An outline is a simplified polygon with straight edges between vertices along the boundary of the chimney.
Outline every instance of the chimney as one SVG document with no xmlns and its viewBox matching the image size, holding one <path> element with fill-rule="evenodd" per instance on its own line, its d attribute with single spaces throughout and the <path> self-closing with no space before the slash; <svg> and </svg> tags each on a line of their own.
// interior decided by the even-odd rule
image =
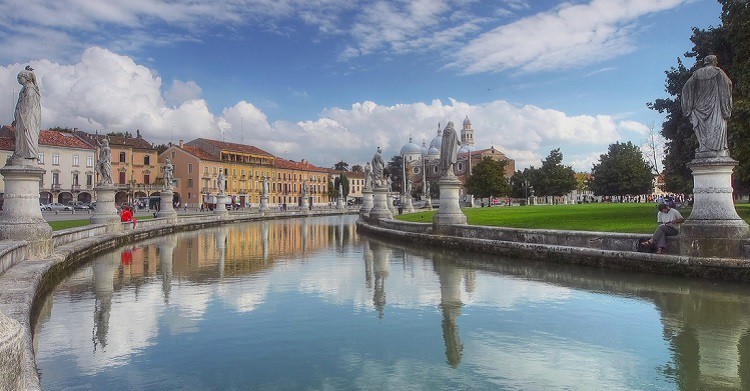
<svg viewBox="0 0 750 391">
<path fill-rule="evenodd" d="M 181 148 L 182 149 L 184 145 L 183 141 L 181 138 L 179 141 L 179 148 Z"/>
</svg>

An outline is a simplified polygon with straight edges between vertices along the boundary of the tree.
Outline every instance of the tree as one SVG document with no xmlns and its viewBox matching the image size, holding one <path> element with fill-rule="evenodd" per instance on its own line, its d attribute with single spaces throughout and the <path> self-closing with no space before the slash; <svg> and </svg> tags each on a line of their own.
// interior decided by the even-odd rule
<svg viewBox="0 0 750 391">
<path fill-rule="evenodd" d="M 386 165 L 385 170 L 385 174 L 391 177 L 392 183 L 392 190 L 395 192 L 401 193 L 403 189 L 403 160 L 401 156 L 395 154 L 391 159 Z"/>
<path fill-rule="evenodd" d="M 510 179 L 511 193 L 511 197 L 518 198 L 527 198 L 530 194 L 530 184 L 526 176 L 526 168 L 523 172 L 518 170 L 512 175 Z"/>
<path fill-rule="evenodd" d="M 527 170 L 526 175 L 535 191 L 535 194 L 539 196 L 561 196 L 570 192 L 576 188 L 577 183 L 575 177 L 575 173 L 572 167 L 562 165 L 563 156 L 559 148 L 551 151 L 547 158 L 542 162 L 542 166 L 538 169 L 531 167 Z"/>
<path fill-rule="evenodd" d="M 512 189 L 510 185 L 504 176 L 505 168 L 508 162 L 504 160 L 500 161 L 494 160 L 490 157 L 484 157 L 472 170 L 472 174 L 468 179 L 465 186 L 468 192 L 480 198 L 487 198 L 495 196 L 502 196 L 509 195 Z"/>
<path fill-rule="evenodd" d="M 664 149 L 664 139 L 655 128 L 654 124 L 652 121 L 648 127 L 646 133 L 646 139 L 644 145 L 644 149 L 647 153 L 647 157 L 657 175 L 661 174 L 659 167 L 659 155 Z"/>
<path fill-rule="evenodd" d="M 343 194 L 342 196 L 345 198 L 348 196 L 349 192 L 349 181 L 345 174 L 343 174 L 336 178 L 335 177 L 334 183 L 333 196 L 334 198 L 339 196 L 339 184 L 343 185 L 342 186 Z"/>
<path fill-rule="evenodd" d="M 651 193 L 653 176 L 651 164 L 645 161 L 641 150 L 635 145 L 630 142 L 624 143 L 617 142 L 609 145 L 608 153 L 600 156 L 599 163 L 594 165 L 592 171 L 592 177 L 589 183 L 589 188 L 597 195 L 619 196 L 644 194 Z"/>
<path fill-rule="evenodd" d="M 351 171 L 354 172 L 364 172 L 363 167 L 360 165 L 354 165 L 351 167 Z"/>
<path fill-rule="evenodd" d="M 343 161 L 340 161 L 333 166 L 333 169 L 337 171 L 348 171 L 349 167 L 349 164 Z"/>
<path fill-rule="evenodd" d="M 734 181 L 735 190 L 746 194 L 750 186 L 750 145 L 747 141 L 750 136 L 750 4 L 745 0 L 718 0 L 722 7 L 721 26 L 704 29 L 693 28 L 690 40 L 694 47 L 683 55 L 687 58 L 695 58 L 695 63 L 689 70 L 683 63 L 681 59 L 677 58 L 677 66 L 666 71 L 665 90 L 672 98 L 658 99 L 648 104 L 650 108 L 668 115 L 662 126 L 662 135 L 667 139 L 664 164 L 665 190 L 672 192 L 687 193 L 692 192 L 692 175 L 686 164 L 693 159 L 697 143 L 691 124 L 681 111 L 680 103 L 681 89 L 694 70 L 702 66 L 703 59 L 711 53 L 719 58 L 719 65 L 728 75 L 734 83 L 732 116 L 728 124 L 727 135 L 729 147 L 732 157 L 740 162 L 735 170 Z"/>
</svg>

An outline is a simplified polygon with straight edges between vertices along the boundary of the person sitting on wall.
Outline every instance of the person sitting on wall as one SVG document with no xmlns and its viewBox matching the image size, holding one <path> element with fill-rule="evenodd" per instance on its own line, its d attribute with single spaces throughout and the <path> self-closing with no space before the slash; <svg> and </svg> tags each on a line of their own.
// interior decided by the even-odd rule
<svg viewBox="0 0 750 391">
<path fill-rule="evenodd" d="M 652 236 L 646 243 L 652 247 L 655 243 L 657 247 L 657 253 L 662 254 L 666 246 L 666 236 L 678 236 L 680 224 L 684 222 L 684 218 L 677 209 L 672 208 L 667 204 L 661 202 L 658 206 L 657 222 L 660 224 Z"/>
<path fill-rule="evenodd" d="M 133 224 L 133 228 L 134 230 L 137 226 L 137 220 L 133 218 L 133 215 L 132 208 L 128 206 L 125 206 L 121 214 L 121 222 L 132 222 Z"/>
</svg>

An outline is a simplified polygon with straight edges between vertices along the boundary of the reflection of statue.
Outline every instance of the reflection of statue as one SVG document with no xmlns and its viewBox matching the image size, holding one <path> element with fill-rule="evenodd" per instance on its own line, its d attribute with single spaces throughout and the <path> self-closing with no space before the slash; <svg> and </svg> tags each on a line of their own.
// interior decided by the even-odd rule
<svg viewBox="0 0 750 391">
<path fill-rule="evenodd" d="M 695 71 L 683 87 L 681 101 L 684 116 L 689 116 L 699 142 L 698 154 L 708 152 L 711 156 L 727 150 L 727 119 L 731 116 L 732 102 L 732 82 L 728 77 L 717 65 L 717 56 L 709 55 L 704 60 L 705 66 Z"/>
<path fill-rule="evenodd" d="M 444 174 L 451 175 L 455 175 L 453 171 L 453 165 L 457 162 L 458 152 L 458 147 L 461 143 L 458 139 L 458 135 L 455 130 L 453 122 L 451 120 L 443 130 L 440 160 L 440 166 Z"/>
<path fill-rule="evenodd" d="M 36 160 L 38 157 L 38 145 L 41 122 L 41 112 L 40 93 L 33 70 L 29 65 L 25 69 L 20 72 L 17 77 L 18 82 L 23 86 L 20 91 L 14 115 L 14 120 L 13 124 L 16 129 L 15 147 L 13 157 L 21 159 L 32 159 Z"/>
<path fill-rule="evenodd" d="M 164 186 L 165 191 L 166 190 L 171 190 L 173 181 L 173 166 L 171 163 L 171 159 L 167 157 L 165 164 L 163 168 Z"/>
<path fill-rule="evenodd" d="M 367 162 L 364 167 L 364 182 L 365 180 L 364 188 L 367 189 L 371 189 L 372 185 L 372 167 L 370 163 L 371 162 Z"/>
<path fill-rule="evenodd" d="M 113 183 L 112 175 L 111 154 L 111 149 L 109 146 L 109 140 L 105 137 L 100 144 L 97 138 L 97 143 L 100 149 L 99 159 L 98 160 L 95 168 L 100 177 L 100 181 L 98 183 L 99 186 L 106 185 L 112 185 Z"/>
<path fill-rule="evenodd" d="M 385 164 L 382 158 L 382 151 L 380 147 L 378 147 L 375 154 L 372 159 L 372 173 L 373 185 L 376 187 L 382 187 L 383 183 L 383 176 L 384 172 Z"/>
</svg>

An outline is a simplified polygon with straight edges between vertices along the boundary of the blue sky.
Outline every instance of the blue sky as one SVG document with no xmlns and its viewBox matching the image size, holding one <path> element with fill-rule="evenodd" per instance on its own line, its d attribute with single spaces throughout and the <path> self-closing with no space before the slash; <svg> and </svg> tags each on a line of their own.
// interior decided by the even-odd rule
<svg viewBox="0 0 750 391">
<path fill-rule="evenodd" d="M 15 75 L 27 64 L 34 66 L 43 94 L 43 126 L 76 127 L 91 131 L 140 131 L 147 140 L 158 143 L 207 137 L 251 144 L 292 160 L 306 159 L 326 168 L 339 160 L 362 165 L 380 145 L 387 157 L 395 155 L 411 136 L 418 143 L 435 138 L 438 123 L 453 121 L 459 126 L 467 114 L 473 123 L 477 148 L 496 146 L 516 160 L 518 169 L 537 164 L 553 149 L 560 147 L 568 164 L 587 172 L 609 144 L 620 140 L 643 144 L 649 124 L 659 128 L 664 117 L 647 109 L 646 103 L 664 95 L 664 73 L 690 47 L 691 26 L 703 28 L 719 24 L 720 6 L 715 0 L 585 0 L 564 2 L 548 0 L 404 0 L 400 1 L 306 0 L 130 0 L 86 1 L 4 0 L 0 6 L 0 87 L 0 122 L 10 124 L 18 88 Z"/>
</svg>

